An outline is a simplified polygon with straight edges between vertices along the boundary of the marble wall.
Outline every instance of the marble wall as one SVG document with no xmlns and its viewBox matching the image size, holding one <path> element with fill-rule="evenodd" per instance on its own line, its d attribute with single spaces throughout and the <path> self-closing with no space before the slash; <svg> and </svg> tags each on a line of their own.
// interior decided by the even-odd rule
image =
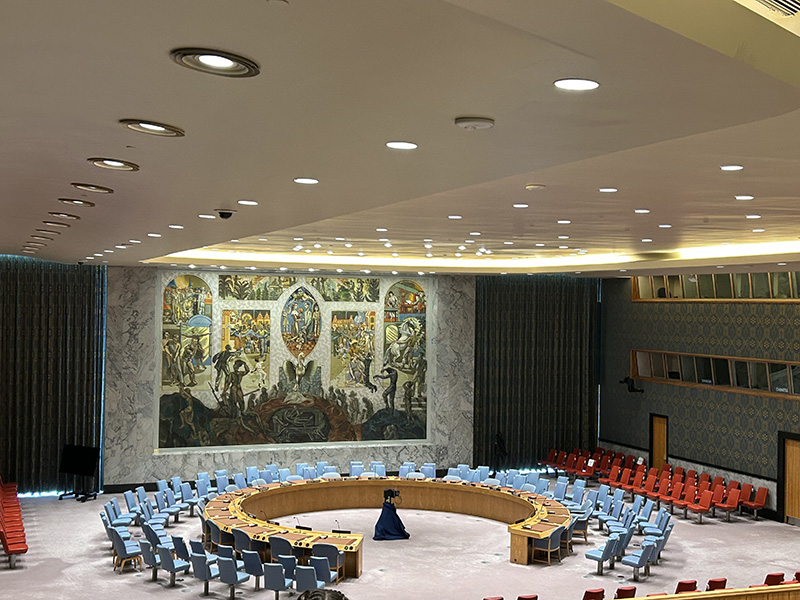
<svg viewBox="0 0 800 600">
<path fill-rule="evenodd" d="M 346 470 L 350 460 L 383 460 L 389 470 L 395 470 L 402 461 L 435 462 L 441 469 L 462 462 L 472 463 L 473 364 L 475 285 L 473 277 L 443 276 L 418 278 L 428 293 L 428 433 L 425 441 L 390 441 L 325 444 L 292 444 L 195 449 L 157 449 L 157 441 L 160 352 L 156 307 L 166 273 L 159 269 L 144 267 L 108 269 L 108 294 L 104 461 L 103 472 L 105 485 L 126 485 L 179 475 L 185 479 L 194 479 L 198 471 L 212 471 L 222 467 L 236 472 L 248 465 L 278 464 L 292 467 L 295 463 L 325 460 Z M 391 278 L 384 282 L 382 288 L 400 278 Z"/>
</svg>

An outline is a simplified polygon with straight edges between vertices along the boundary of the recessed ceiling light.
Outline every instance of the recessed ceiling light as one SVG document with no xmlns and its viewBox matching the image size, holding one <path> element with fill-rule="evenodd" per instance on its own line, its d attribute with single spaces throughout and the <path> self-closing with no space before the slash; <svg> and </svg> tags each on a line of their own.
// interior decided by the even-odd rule
<svg viewBox="0 0 800 600">
<path fill-rule="evenodd" d="M 120 249 L 126 249 L 129 247 L 125 245 L 116 245 L 115 248 Z"/>
<path fill-rule="evenodd" d="M 543 243 L 536 243 L 535 246 L 538 247 L 543 247 L 546 245 Z"/>
<path fill-rule="evenodd" d="M 152 135 L 156 135 L 166 137 L 180 137 L 184 136 L 184 131 L 174 126 L 147 120 L 133 119 L 123 119 L 118 122 L 125 127 L 131 130 Z"/>
<path fill-rule="evenodd" d="M 368 274 L 372 272 L 368 269 L 363 269 L 362 268 L 361 272 Z"/>
<path fill-rule="evenodd" d="M 392 246 L 393 245 L 389 242 L 384 243 L 384 245 L 386 248 L 391 248 Z"/>
<path fill-rule="evenodd" d="M 106 249 L 102 252 L 107 253 L 114 253 L 114 250 L 108 249 Z"/>
<path fill-rule="evenodd" d="M 433 247 L 432 244 L 424 244 L 424 248 L 429 249 Z"/>
<path fill-rule="evenodd" d="M 641 241 L 645 243 L 649 243 L 653 241 L 651 238 L 642 238 Z"/>
<path fill-rule="evenodd" d="M 104 255 L 101 253 L 94 253 L 94 256 L 97 257 L 101 257 Z"/>
<path fill-rule="evenodd" d="M 95 260 L 95 257 L 93 256 L 86 256 L 85 259 L 88 260 Z"/>
<path fill-rule="evenodd" d="M 304 252 L 307 253 L 311 253 L 312 250 L 310 249 L 305 249 Z"/>
<path fill-rule="evenodd" d="M 317 243 L 315 243 L 314 245 L 313 243 L 313 247 L 318 249 L 321 248 L 321 244 Z"/>
<path fill-rule="evenodd" d="M 392 256 L 395 257 L 399 257 L 399 254 L 395 252 L 396 253 L 392 253 Z"/>
<path fill-rule="evenodd" d="M 724 265 L 717 265 L 716 268 L 720 269 L 725 268 Z"/>
<path fill-rule="evenodd" d="M 423 242 L 433 242 L 433 239 L 429 238 L 425 238 L 427 239 L 423 239 Z"/>
<path fill-rule="evenodd" d="M 765 229 L 761 228 L 755 228 L 757 229 L 752 229 L 752 232 L 755 233 L 760 233 L 765 232 Z"/>
<path fill-rule="evenodd" d="M 394 275 L 396 275 L 399 273 L 396 271 L 392 271 L 390 272 Z"/>
<path fill-rule="evenodd" d="M 623 272 L 627 272 L 627 270 L 625 269 L 621 269 L 618 271 Z"/>
<path fill-rule="evenodd" d="M 426 257 L 431 258 L 433 257 L 433 254 L 431 253 L 426 253 Z"/>
<path fill-rule="evenodd" d="M 328 255 L 332 255 L 335 253 L 331 250 L 328 250 L 327 253 Z"/>
<path fill-rule="evenodd" d="M 80 220 L 80 216 L 69 213 L 57 212 L 49 212 L 48 215 L 55 217 L 70 220 Z"/>
<path fill-rule="evenodd" d="M 377 241 L 384 242 L 389 242 L 389 239 L 387 238 L 381 238 Z"/>
<path fill-rule="evenodd" d="M 35 240 L 54 241 L 54 238 L 45 236 L 37 235 L 31 235 L 30 237 Z"/>
<path fill-rule="evenodd" d="M 140 244 L 141 242 L 140 240 L 132 239 L 131 240 L 130 238 L 129 243 L 136 244 Z"/>
<path fill-rule="evenodd" d="M 504 241 L 504 245 L 512 245 L 515 243 L 512 241 Z"/>
<path fill-rule="evenodd" d="M 659 224 L 658 227 L 661 228 L 670 228 L 673 226 L 670 224 Z"/>
<path fill-rule="evenodd" d="M 420 272 L 419 270 L 418 275 L 423 276 L 421 275 L 425 275 L 425 272 L 421 271 Z"/>
<path fill-rule="evenodd" d="M 529 191 L 539 190 L 543 189 L 547 186 L 543 184 L 534 183 L 530 183 L 525 185 L 525 189 Z"/>
<path fill-rule="evenodd" d="M 569 220 L 558 220 L 557 223 L 560 224 L 571 224 L 571 221 Z"/>
<path fill-rule="evenodd" d="M 386 143 L 386 146 L 392 149 L 405 150 L 412 150 L 417 148 L 419 146 L 416 144 L 411 142 L 401 141 L 391 141 Z"/>
<path fill-rule="evenodd" d="M 468 131 L 472 131 L 492 128 L 496 122 L 493 119 L 485 117 L 457 117 L 454 122 L 457 126 Z"/>
<path fill-rule="evenodd" d="M 449 214 L 448 219 L 454 220 L 458 220 L 462 219 L 462 216 L 460 215 L 450 215 Z"/>
<path fill-rule="evenodd" d="M 363 252 L 358 252 L 358 256 L 365 256 L 365 253 Z"/>
<path fill-rule="evenodd" d="M 47 245 L 47 244 L 41 242 L 29 241 L 25 243 L 26 246 L 37 247 L 43 247 Z"/>
<path fill-rule="evenodd" d="M 257 201 L 251 200 L 241 199 L 237 201 L 238 204 L 248 206 L 257 206 L 259 203 Z"/>
<path fill-rule="evenodd" d="M 314 185 L 319 183 L 318 179 L 307 177 L 298 177 L 293 180 L 296 183 L 306 185 Z"/>
<path fill-rule="evenodd" d="M 265 242 L 269 241 L 268 240 L 268 238 L 258 238 L 258 241 Z"/>
<path fill-rule="evenodd" d="M 97 157 L 93 157 L 86 160 L 90 162 L 96 166 L 102 168 L 123 171 L 139 171 L 139 166 L 134 163 L 127 161 L 116 159 Z"/>
<path fill-rule="evenodd" d="M 302 237 L 294 237 L 293 240 L 296 241 L 302 241 L 305 239 Z"/>
<path fill-rule="evenodd" d="M 339 268 L 338 269 L 337 267 L 336 272 L 339 273 L 343 272 L 343 269 Z"/>
<path fill-rule="evenodd" d="M 114 192 L 114 190 L 108 187 L 85 183 L 74 182 L 70 184 L 77 189 L 81 190 L 95 193 L 110 194 Z"/>
<path fill-rule="evenodd" d="M 761 215 L 755 214 L 750 214 L 746 215 L 747 220 L 748 219 L 760 219 L 761 217 Z"/>
<path fill-rule="evenodd" d="M 598 88 L 600 84 L 597 82 L 592 80 L 576 78 L 569 78 L 565 79 L 561 79 L 554 82 L 553 85 L 559 89 L 570 91 L 590 91 Z"/>
<path fill-rule="evenodd" d="M 22 253 L 31 254 L 35 254 L 36 252 L 37 251 L 26 249 L 21 250 Z"/>
<path fill-rule="evenodd" d="M 346 248 L 350 248 L 354 245 L 351 243 L 346 243 L 344 245 Z"/>
<path fill-rule="evenodd" d="M 343 241 L 346 239 L 342 237 L 337 237 L 336 236 L 335 241 Z"/>
<path fill-rule="evenodd" d="M 570 246 L 562 245 L 557 247 L 560 249 L 568 249 L 569 247 Z"/>
<path fill-rule="evenodd" d="M 179 229 L 184 229 L 184 226 L 177 224 L 171 224 L 167 226 L 172 229 L 176 229 L 181 230 Z"/>
<path fill-rule="evenodd" d="M 602 193 L 614 193 L 618 192 L 618 189 L 614 187 L 603 187 L 598 189 L 598 191 Z"/>
<path fill-rule="evenodd" d="M 174 62 L 185 67 L 207 73 L 229 77 L 252 77 L 259 74 L 259 65 L 251 59 L 225 51 L 197 48 L 179 48 L 171 51 L 170 56 Z"/>
<path fill-rule="evenodd" d="M 651 210 L 647 209 L 636 209 L 633 211 L 637 214 L 649 214 Z"/>
<path fill-rule="evenodd" d="M 529 205 L 525 203 L 515 203 L 511 206 L 516 209 L 525 209 L 529 207 Z"/>
<path fill-rule="evenodd" d="M 69 205 L 77 206 L 90 207 L 94 207 L 95 203 L 86 200 L 63 198 L 58 198 L 59 202 Z"/>
<path fill-rule="evenodd" d="M 279 270 L 281 271 L 285 271 L 288 269 L 285 267 L 280 267 Z"/>
<path fill-rule="evenodd" d="M 381 228 L 376 228 L 375 232 L 387 232 L 388 230 L 387 228 L 379 227 Z"/>
<path fill-rule="evenodd" d="M 475 243 L 475 240 L 470 239 L 468 239 L 464 241 L 466 242 L 464 243 Z"/>
<path fill-rule="evenodd" d="M 158 238 L 162 237 L 160 233 L 147 233 L 148 237 Z"/>
<path fill-rule="evenodd" d="M 559 234 L 558 239 L 569 239 L 569 236 L 567 235 L 560 235 Z"/>
<path fill-rule="evenodd" d="M 220 265 L 219 268 L 225 270 L 223 269 L 227 269 L 227 266 L 223 265 Z"/>
<path fill-rule="evenodd" d="M 720 169 L 724 171 L 739 171 L 745 168 L 741 165 L 729 164 L 731 165 L 724 165 L 720 166 Z"/>
<path fill-rule="evenodd" d="M 458 249 L 464 251 L 462 250 L 466 250 L 466 246 L 462 245 L 458 246 Z"/>
<path fill-rule="evenodd" d="M 469 235 L 474 236 L 479 236 L 482 234 L 479 232 L 470 232 Z"/>
<path fill-rule="evenodd" d="M 458 252 L 453 255 L 456 257 L 461 257 L 462 255 L 462 253 Z"/>
<path fill-rule="evenodd" d="M 216 217 L 215 215 L 207 214 L 198 214 L 198 217 L 204 219 L 210 219 L 208 220 L 216 219 Z"/>
<path fill-rule="evenodd" d="M 56 235 L 61 235 L 61 232 L 52 230 L 46 229 L 37 228 L 36 231 L 40 233 Z"/>
<path fill-rule="evenodd" d="M 249 266 L 245 268 L 247 268 L 247 269 L 252 271 L 256 270 L 256 267 L 254 266 Z"/>
<path fill-rule="evenodd" d="M 753 200 L 755 196 L 751 195 L 735 195 L 735 199 L 741 201 L 746 201 Z"/>
<path fill-rule="evenodd" d="M 777 266 L 785 266 L 788 264 L 785 262 L 781 262 L 777 263 Z"/>
<path fill-rule="evenodd" d="M 313 272 L 316 270 L 313 268 L 309 267 L 308 270 L 309 272 Z"/>
</svg>

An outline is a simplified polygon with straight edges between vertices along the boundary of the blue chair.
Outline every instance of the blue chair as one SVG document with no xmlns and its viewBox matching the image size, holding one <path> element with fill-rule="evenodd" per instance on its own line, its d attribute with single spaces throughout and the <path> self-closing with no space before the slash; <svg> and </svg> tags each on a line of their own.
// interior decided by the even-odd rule
<svg viewBox="0 0 800 600">
<path fill-rule="evenodd" d="M 357 477 L 361 475 L 361 474 L 365 472 L 363 464 L 360 463 L 356 464 L 351 463 L 349 475 L 352 477 Z"/>
<path fill-rule="evenodd" d="M 622 558 L 620 562 L 624 565 L 633 567 L 633 580 L 639 582 L 639 573 L 641 568 L 645 568 L 645 575 L 649 575 L 649 563 L 652 552 L 655 547 L 655 543 L 646 541 L 642 543 L 641 551 Z"/>
<path fill-rule="evenodd" d="M 515 477 L 521 473 L 519 469 L 515 469 L 511 468 L 513 469 L 508 469 L 507 474 L 507 480 L 509 481 L 513 481 Z"/>
<path fill-rule="evenodd" d="M 263 479 L 259 478 L 255 478 L 251 483 L 251 486 L 257 486 L 255 487 L 264 486 L 268 483 Z"/>
<path fill-rule="evenodd" d="M 138 564 L 140 571 L 142 566 L 141 550 L 137 543 L 132 541 L 123 541 L 118 531 L 112 527 L 107 530 L 111 537 L 115 555 L 114 566 L 114 571 L 119 567 L 120 573 L 123 571 L 126 564 Z"/>
<path fill-rule="evenodd" d="M 385 472 L 385 466 L 384 466 L 382 461 L 371 461 L 370 464 L 370 470 L 377 473 L 376 467 L 380 466 L 383 467 Z"/>
<path fill-rule="evenodd" d="M 527 483 L 527 478 L 523 475 L 517 475 L 513 478 L 511 488 L 518 490 L 522 490 L 523 486 Z"/>
<path fill-rule="evenodd" d="M 262 562 L 266 558 L 269 545 L 265 542 L 259 541 L 252 538 L 245 528 L 234 528 L 232 531 L 235 551 L 241 554 L 244 550 L 257 552 L 261 556 Z"/>
<path fill-rule="evenodd" d="M 257 552 L 246 550 L 242 550 L 241 553 L 244 571 L 255 578 L 255 590 L 260 590 L 260 579 L 264 574 L 264 566 Z"/>
<path fill-rule="evenodd" d="M 216 485 L 218 493 L 222 494 L 225 490 L 230 484 L 229 478 L 225 475 L 217 475 L 216 480 Z"/>
<path fill-rule="evenodd" d="M 220 544 L 217 549 L 218 559 L 225 558 L 229 558 L 235 562 L 235 568 L 240 571 L 244 566 L 244 561 L 236 559 L 234 547 L 228 545 Z"/>
<path fill-rule="evenodd" d="M 536 489 L 535 485 L 530 484 L 528 483 L 524 483 L 521 489 L 522 492 L 535 493 Z"/>
<path fill-rule="evenodd" d="M 156 513 L 148 498 L 139 506 L 142 508 L 142 514 L 140 518 L 140 524 L 144 525 L 145 523 L 156 526 L 164 527 L 169 525 L 169 515 L 166 513 Z"/>
<path fill-rule="evenodd" d="M 606 522 L 611 521 L 620 521 L 622 515 L 622 511 L 625 506 L 623 502 L 620 501 L 615 504 L 610 514 L 600 514 L 598 517 L 599 525 L 599 529 L 602 530 Z"/>
<path fill-rule="evenodd" d="M 206 488 L 207 488 L 209 492 L 216 492 L 217 488 L 212 485 L 209 474 L 206 472 L 199 472 L 197 475 L 197 481 L 202 481 L 206 484 Z"/>
<path fill-rule="evenodd" d="M 199 499 L 208 500 L 209 494 L 211 493 L 211 489 L 206 481 L 202 479 L 197 479 L 195 483 L 197 494 Z"/>
<path fill-rule="evenodd" d="M 443 476 L 443 481 L 454 481 L 458 482 L 462 481 L 459 475 L 451 475 L 449 474 L 444 477 Z"/>
<path fill-rule="evenodd" d="M 468 476 L 469 472 L 469 465 L 465 464 L 458 464 L 457 467 L 459 470 L 459 475 L 462 479 L 463 480 L 469 480 Z"/>
<path fill-rule="evenodd" d="M 239 488 L 235 483 L 231 483 L 226 487 L 224 491 L 227 493 L 231 493 L 233 492 L 238 491 L 242 488 Z"/>
<path fill-rule="evenodd" d="M 170 580 L 169 587 L 175 587 L 175 576 L 177 572 L 181 571 L 188 573 L 190 566 L 189 562 L 179 559 L 174 559 L 171 548 L 164 545 L 160 545 L 157 547 L 162 568 L 170 573 Z"/>
<path fill-rule="evenodd" d="M 549 486 L 549 480 L 546 478 L 540 478 L 536 481 L 536 493 L 540 495 L 544 495 L 547 490 Z"/>
<path fill-rule="evenodd" d="M 127 540 L 130 539 L 131 535 L 126 526 L 118 526 L 113 528 L 119 533 L 123 540 Z M 105 529 L 112 527 L 107 518 L 103 512 L 99 513 Z"/>
<path fill-rule="evenodd" d="M 330 582 L 337 578 L 337 570 L 331 570 L 327 557 L 321 556 L 311 556 L 309 559 L 309 566 L 314 568 L 317 580 L 326 583 Z"/>
<path fill-rule="evenodd" d="M 323 475 L 326 473 L 335 472 L 339 473 L 338 467 L 334 465 L 326 465 L 323 469 Z"/>
<path fill-rule="evenodd" d="M 315 568 L 311 566 L 297 566 L 295 570 L 295 586 L 298 592 L 323 588 L 326 583 L 322 580 L 318 580 L 317 577 Z"/>
<path fill-rule="evenodd" d="M 568 483 L 566 482 L 559 481 L 556 485 L 553 493 L 552 498 L 561 503 L 565 498 Z"/>
<path fill-rule="evenodd" d="M 535 485 L 538 480 L 541 474 L 537 471 L 533 471 L 526 474 L 526 482 L 532 485 Z"/>
<path fill-rule="evenodd" d="M 312 546 L 312 556 L 326 557 L 329 564 L 329 568 L 336 573 L 336 583 L 344 577 L 345 559 L 344 552 L 339 550 L 336 545 L 324 543 L 317 543 Z"/>
<path fill-rule="evenodd" d="M 158 568 L 161 566 L 160 557 L 153 553 L 151 544 L 145 540 L 139 540 L 139 545 L 144 563 L 147 567 L 152 569 L 152 574 L 151 581 L 157 581 Z"/>
<path fill-rule="evenodd" d="M 259 470 L 257 466 L 247 466 L 245 470 L 245 476 L 248 484 L 254 480 L 259 478 Z"/>
<path fill-rule="evenodd" d="M 190 564 L 191 558 L 191 553 L 187 547 L 184 539 L 180 536 L 172 535 L 171 540 L 174 554 L 180 559 Z M 188 568 L 186 572 L 188 573 Z"/>
<path fill-rule="evenodd" d="M 386 477 L 386 470 L 385 465 L 381 464 L 379 464 L 372 468 L 372 471 L 376 473 L 379 477 Z"/>
<path fill-rule="evenodd" d="M 190 512 L 190 516 L 194 516 L 194 510 L 195 506 L 199 503 L 201 499 L 198 492 L 198 497 L 194 496 L 190 485 L 187 481 L 181 484 L 181 502 L 189 505 Z"/>
<path fill-rule="evenodd" d="M 236 544 L 232 534 L 222 531 L 216 523 L 210 519 L 206 521 L 208 527 L 211 541 L 211 548 L 212 550 L 220 545 L 231 545 Z"/>
<path fill-rule="evenodd" d="M 601 507 L 604 503 L 609 494 L 609 486 L 606 484 L 601 484 L 597 491 L 597 496 L 595 506 L 597 508 Z"/>
<path fill-rule="evenodd" d="M 217 560 L 217 555 L 207 552 L 206 552 L 204 547 L 201 541 L 197 540 L 190 539 L 189 542 L 192 554 L 205 555 L 207 564 L 215 564 Z"/>
<path fill-rule="evenodd" d="M 533 551 L 532 553 L 534 557 L 537 551 L 546 553 L 547 559 L 547 564 L 551 565 L 551 556 L 553 552 L 557 552 L 559 563 L 561 562 L 561 538 L 564 530 L 564 526 L 558 526 L 547 538 L 539 539 L 533 538 Z M 539 558 L 538 562 L 546 562 L 540 559 Z M 532 559 L 536 561 L 535 557 Z"/>
<path fill-rule="evenodd" d="M 244 489 L 248 487 L 244 474 L 242 472 L 234 474 L 234 483 L 239 490 Z"/>
<path fill-rule="evenodd" d="M 133 521 L 135 517 L 125 517 L 123 518 L 118 515 L 114 509 L 113 505 L 109 502 L 105 502 L 103 506 L 107 517 L 112 527 L 117 527 L 121 526 L 126 527 L 130 525 Z"/>
<path fill-rule="evenodd" d="M 328 461 L 318 461 L 316 464 L 316 477 L 321 477 L 324 471 L 324 468 L 328 465 Z"/>
<path fill-rule="evenodd" d="M 273 563 L 280 564 L 282 567 L 287 578 L 294 580 L 297 563 L 297 557 L 293 555 L 278 555 L 277 558 L 273 555 Z"/>
<path fill-rule="evenodd" d="M 295 472 L 296 475 L 304 476 L 305 472 L 305 468 L 309 467 L 308 463 L 304 462 L 299 462 L 301 463 L 296 463 Z"/>
<path fill-rule="evenodd" d="M 324 479 L 340 479 L 342 475 L 337 472 L 326 472 L 324 473 L 323 473 L 321 478 Z"/>
<path fill-rule="evenodd" d="M 297 481 L 302 481 L 303 477 L 299 475 L 291 475 L 287 476 L 286 481 L 290 482 Z"/>
<path fill-rule="evenodd" d="M 279 480 L 284 483 L 291 474 L 290 470 L 287 468 L 282 468 L 278 470 Z"/>
<path fill-rule="evenodd" d="M 159 514 L 166 514 L 174 517 L 175 523 L 179 522 L 179 513 L 181 512 L 181 508 L 178 506 L 167 506 L 166 502 L 162 493 L 156 493 L 155 498 Z"/>
<path fill-rule="evenodd" d="M 207 596 L 209 593 L 209 581 L 219 577 L 219 572 L 217 567 L 211 566 L 207 561 L 204 554 L 192 553 L 191 558 L 191 563 L 194 577 L 204 582 L 204 590 L 203 595 Z"/>
<path fill-rule="evenodd" d="M 275 600 L 278 600 L 279 592 L 290 589 L 294 579 L 285 577 L 284 567 L 278 563 L 267 563 L 263 564 L 264 578 L 264 586 L 265 590 L 270 590 L 275 592 Z"/>
<path fill-rule="evenodd" d="M 417 471 L 409 471 L 405 476 L 406 479 L 424 479 L 425 477 L 426 476 L 422 473 Z"/>
<path fill-rule="evenodd" d="M 272 562 L 277 562 L 277 557 L 281 555 L 289 555 L 299 558 L 303 556 L 303 549 L 299 547 L 297 548 L 293 547 L 290 541 L 285 538 L 275 535 L 268 537 L 269 545 L 272 558 Z"/>
<path fill-rule="evenodd" d="M 264 470 L 260 471 L 259 475 L 261 479 L 263 479 L 267 484 L 272 483 L 275 479 L 273 475 L 272 471 L 268 470 Z"/>
<path fill-rule="evenodd" d="M 581 516 L 573 515 L 574 519 L 573 538 L 581 534 L 584 538 L 584 542 L 588 542 L 588 535 L 589 521 L 591 517 L 591 511 L 583 513 Z"/>
<path fill-rule="evenodd" d="M 572 553 L 573 532 L 576 522 L 575 518 L 572 518 L 568 526 L 565 527 L 562 533 L 560 541 L 562 547 L 566 549 L 567 556 L 571 555 Z"/>
<path fill-rule="evenodd" d="M 164 492 L 168 489 L 168 485 L 165 479 L 160 479 L 156 481 L 158 494 L 163 495 Z"/>
<path fill-rule="evenodd" d="M 575 481 L 575 482 L 570 493 L 565 493 L 564 499 L 572 501 L 576 503 L 581 503 L 585 489 L 586 483 L 585 479 L 579 479 Z"/>
<path fill-rule="evenodd" d="M 182 483 L 183 485 L 182 479 L 178 476 L 174 476 L 170 479 L 172 490 L 176 498 L 177 499 L 183 502 L 182 493 Z"/>
<path fill-rule="evenodd" d="M 227 479 L 227 470 L 225 469 L 217 469 L 219 470 L 215 470 L 215 478 L 222 477 L 226 477 Z"/>
<path fill-rule="evenodd" d="M 219 577 L 220 581 L 228 585 L 230 592 L 230 600 L 234 600 L 235 592 L 235 587 L 240 584 L 247 582 L 250 578 L 249 574 L 238 571 L 235 565 L 233 559 L 220 556 L 218 560 Z"/>
<path fill-rule="evenodd" d="M 611 534 L 608 539 L 605 545 L 597 549 L 586 551 L 585 556 L 586 558 L 597 562 L 597 575 L 603 575 L 603 563 L 608 560 L 610 569 L 613 568 L 613 561 L 615 554 L 615 549 L 618 542 L 619 536 L 618 534 Z"/>
<path fill-rule="evenodd" d="M 485 466 L 479 466 L 478 465 L 477 470 L 479 474 L 479 480 L 482 481 L 486 480 L 489 476 L 490 472 L 490 468 L 491 467 L 483 465 Z"/>
<path fill-rule="evenodd" d="M 277 481 L 279 479 L 278 474 L 279 471 L 277 465 L 273 463 L 274 464 L 269 464 L 265 466 L 265 470 L 267 470 L 271 472 L 273 477 L 273 481 Z"/>
<path fill-rule="evenodd" d="M 194 505 L 184 501 L 178 501 L 174 493 L 171 489 L 167 489 L 164 495 L 166 503 L 168 507 L 172 507 L 177 506 L 181 512 L 182 511 L 191 510 Z M 190 488 L 188 493 L 190 498 L 192 496 Z"/>
<path fill-rule="evenodd" d="M 111 497 L 110 502 L 118 518 L 127 518 L 131 519 L 131 522 L 135 521 L 138 516 L 138 512 L 134 511 L 130 511 L 126 513 L 121 510 L 117 497 Z"/>
<path fill-rule="evenodd" d="M 507 486 L 507 477 L 506 473 L 501 471 L 501 472 L 496 473 L 496 478 L 498 478 L 500 482 L 501 487 L 509 487 L 511 486 Z M 535 490 L 535 486 L 531 486 L 534 487 Z"/>
<path fill-rule="evenodd" d="M 315 467 L 310 466 L 306 466 L 308 467 L 305 467 L 302 474 L 304 479 L 311 480 L 315 479 L 317 476 Z"/>
<path fill-rule="evenodd" d="M 657 564 L 661 557 L 661 554 L 671 534 L 674 524 L 669 522 L 662 536 L 646 536 L 643 541 L 650 541 L 655 542 L 656 546 L 651 556 L 650 563 L 653 564 Z"/>
</svg>

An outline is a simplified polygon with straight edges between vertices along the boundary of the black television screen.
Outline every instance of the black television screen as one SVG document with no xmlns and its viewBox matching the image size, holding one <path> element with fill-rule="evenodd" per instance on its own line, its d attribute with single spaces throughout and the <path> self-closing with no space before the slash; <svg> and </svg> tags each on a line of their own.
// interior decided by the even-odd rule
<svg viewBox="0 0 800 600">
<path fill-rule="evenodd" d="M 59 471 L 60 473 L 91 477 L 95 475 L 100 452 L 100 448 L 66 444 L 63 446 Z"/>
</svg>

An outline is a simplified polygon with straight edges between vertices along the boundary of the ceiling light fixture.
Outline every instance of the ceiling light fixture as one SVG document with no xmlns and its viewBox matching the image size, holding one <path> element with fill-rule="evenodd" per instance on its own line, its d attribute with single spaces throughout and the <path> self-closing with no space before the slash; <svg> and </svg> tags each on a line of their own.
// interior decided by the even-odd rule
<svg viewBox="0 0 800 600">
<path fill-rule="evenodd" d="M 129 247 L 125 245 L 120 244 L 122 245 L 115 245 L 115 248 L 122 249 L 126 249 Z"/>
<path fill-rule="evenodd" d="M 640 240 L 644 243 L 649 243 L 653 241 L 651 238 L 643 238 Z"/>
<path fill-rule="evenodd" d="M 735 199 L 741 201 L 749 201 L 754 199 L 754 195 L 735 195 Z"/>
<path fill-rule="evenodd" d="M 94 165 L 101 168 L 122 171 L 137 171 L 141 168 L 137 164 L 127 161 L 116 159 L 96 157 L 86 159 Z"/>
<path fill-rule="evenodd" d="M 558 239 L 569 239 L 569 236 L 567 235 L 560 235 L 559 234 Z"/>
<path fill-rule="evenodd" d="M 147 233 L 148 237 L 158 238 L 162 237 L 160 233 Z"/>
<path fill-rule="evenodd" d="M 761 215 L 755 214 L 748 214 L 747 216 L 746 214 L 746 219 L 760 219 L 761 217 Z"/>
<path fill-rule="evenodd" d="M 114 192 L 114 190 L 108 187 L 85 183 L 74 182 L 70 184 L 77 189 L 94 193 L 110 194 Z"/>
<path fill-rule="evenodd" d="M 659 224 L 658 227 L 661 228 L 668 229 L 666 228 L 670 228 L 673 226 L 670 224 Z"/>
<path fill-rule="evenodd" d="M 181 66 L 206 73 L 230 77 L 244 78 L 259 75 L 259 65 L 254 61 L 242 56 L 225 51 L 197 48 L 179 48 L 171 51 L 170 56 L 172 60 Z"/>
<path fill-rule="evenodd" d="M 238 204 L 248 206 L 257 206 L 259 203 L 257 201 L 242 199 L 237 201 Z"/>
<path fill-rule="evenodd" d="M 530 206 L 528 204 L 524 203 L 515 203 L 511 206 L 516 209 L 526 209 Z"/>
<path fill-rule="evenodd" d="M 202 219 L 210 219 L 208 220 L 216 219 L 216 217 L 215 215 L 207 214 L 198 214 L 198 217 Z"/>
<path fill-rule="evenodd" d="M 504 241 L 504 245 L 512 245 L 515 243 L 512 241 Z"/>
<path fill-rule="evenodd" d="M 132 239 L 131 240 L 130 238 L 129 243 L 136 244 L 140 244 L 141 242 L 140 240 Z"/>
<path fill-rule="evenodd" d="M 45 236 L 35 235 L 31 235 L 30 237 L 35 240 L 55 241 L 54 240 L 54 238 Z"/>
<path fill-rule="evenodd" d="M 725 171 L 738 171 L 743 170 L 744 167 L 742 165 L 730 164 L 728 165 L 724 165 L 720 166 L 720 170 Z"/>
<path fill-rule="evenodd" d="M 136 119 L 123 119 L 118 122 L 132 131 L 165 137 L 182 137 L 185 135 L 184 131 L 177 127 L 167 124 L 144 120 Z"/>
<path fill-rule="evenodd" d="M 298 177 L 293 180 L 296 183 L 304 185 L 315 185 L 319 183 L 318 179 L 307 177 Z"/>
<path fill-rule="evenodd" d="M 636 209 L 633 211 L 637 214 L 649 214 L 651 210 L 647 209 Z"/>
<path fill-rule="evenodd" d="M 543 243 L 536 243 L 535 246 L 538 247 L 543 247 L 546 245 Z"/>
<path fill-rule="evenodd" d="M 382 227 L 376 228 L 375 232 L 387 232 L 388 230 L 389 229 Z"/>
<path fill-rule="evenodd" d="M 450 215 L 449 214 L 448 219 L 453 220 L 458 220 L 462 219 L 462 216 L 460 215 Z"/>
<path fill-rule="evenodd" d="M 614 193 L 618 192 L 618 188 L 612 187 L 603 187 L 598 189 L 598 191 L 602 193 Z"/>
<path fill-rule="evenodd" d="M 479 236 L 482 234 L 479 232 L 470 232 L 469 235 L 474 236 Z"/>
<path fill-rule="evenodd" d="M 64 198 L 58 198 L 59 202 L 69 205 L 77 206 L 90 207 L 94 207 L 96 204 L 85 200 Z"/>
<path fill-rule="evenodd" d="M 62 232 L 46 229 L 37 228 L 36 231 L 40 233 L 56 235 L 60 235 L 61 233 Z"/>
<path fill-rule="evenodd" d="M 553 85 L 559 89 L 569 91 L 589 91 L 597 89 L 600 85 L 598 82 L 592 80 L 577 78 L 568 78 L 555 81 Z"/>
<path fill-rule="evenodd" d="M 765 229 L 761 228 L 755 228 L 757 229 L 752 229 L 752 232 L 755 233 L 761 233 L 765 232 Z"/>
<path fill-rule="evenodd" d="M 405 150 L 411 150 L 415 149 L 419 146 L 415 143 L 404 141 L 391 141 L 386 143 L 386 146 L 392 149 Z"/>
<path fill-rule="evenodd" d="M 184 226 L 177 224 L 171 224 L 167 226 L 171 229 L 178 229 L 176 230 L 184 229 Z"/>
<path fill-rule="evenodd" d="M 546 188 L 546 185 L 542 184 L 534 183 L 530 183 L 525 185 L 525 189 L 529 191 L 540 190 Z"/>
<path fill-rule="evenodd" d="M 80 220 L 80 216 L 69 213 L 59 212 L 49 212 L 48 215 L 55 217 L 70 220 Z"/>
<path fill-rule="evenodd" d="M 468 131 L 482 130 L 492 128 L 496 122 L 493 119 L 485 117 L 459 117 L 454 120 L 455 125 Z"/>
<path fill-rule="evenodd" d="M 557 223 L 560 224 L 571 224 L 571 221 L 569 220 L 558 220 Z"/>
</svg>

